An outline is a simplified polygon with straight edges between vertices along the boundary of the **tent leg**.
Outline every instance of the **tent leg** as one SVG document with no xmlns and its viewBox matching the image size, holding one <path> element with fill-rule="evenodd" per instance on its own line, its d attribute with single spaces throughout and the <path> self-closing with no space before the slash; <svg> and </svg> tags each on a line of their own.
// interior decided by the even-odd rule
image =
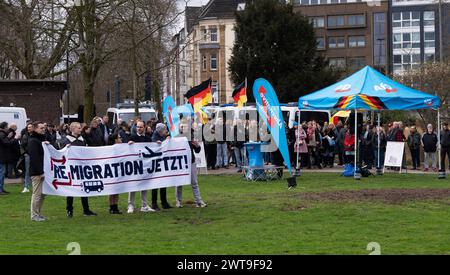
<svg viewBox="0 0 450 275">
<path fill-rule="evenodd" d="M 446 178 L 445 167 L 444 169 L 441 167 L 445 166 L 445 163 L 442 163 L 441 158 L 441 153 L 442 148 L 441 143 L 441 134 L 440 115 L 440 110 L 438 107 L 437 129 L 438 127 L 438 155 L 439 167 L 438 178 L 440 179 L 444 179 Z"/>
<path fill-rule="evenodd" d="M 299 149 L 297 149 L 297 156 L 296 163 L 295 176 L 301 176 L 301 170 L 299 164 Z M 301 117 L 300 119 L 301 114 L 301 110 L 299 108 L 298 123 L 297 127 L 301 127 L 300 120 L 301 122 Z M 299 141 L 298 137 L 296 139 L 296 143 L 297 145 Z M 297 136 L 298 136 L 299 136 L 298 129 L 300 128 L 297 128 Z"/>
<path fill-rule="evenodd" d="M 358 146 L 358 142 L 357 135 L 358 137 L 357 128 L 357 115 L 358 113 L 356 108 L 355 111 L 355 148 L 354 165 L 354 179 L 359 180 L 361 179 L 361 174 L 356 172 L 357 166 L 358 165 L 357 162 Z"/>
<path fill-rule="evenodd" d="M 379 111 L 378 114 L 378 127 L 377 131 L 378 135 L 378 145 L 377 156 L 378 154 L 377 161 L 377 166 L 376 171 L 377 175 L 382 175 L 383 173 L 382 168 L 381 170 L 380 150 L 381 152 L 380 146 L 381 142 L 380 138 L 381 130 L 381 111 Z"/>
</svg>

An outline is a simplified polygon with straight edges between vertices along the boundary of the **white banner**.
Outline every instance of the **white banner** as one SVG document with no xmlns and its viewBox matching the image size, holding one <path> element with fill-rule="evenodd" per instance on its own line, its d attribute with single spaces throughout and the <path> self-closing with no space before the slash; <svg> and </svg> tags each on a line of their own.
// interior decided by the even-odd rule
<svg viewBox="0 0 450 275">
<path fill-rule="evenodd" d="M 403 156 L 404 148 L 404 142 L 394 142 L 388 141 L 390 142 L 387 142 L 386 150 L 384 164 L 385 166 L 394 167 L 401 167 L 402 165 Z"/>
<path fill-rule="evenodd" d="M 58 151 L 53 146 L 43 144 L 44 150 L 44 162 L 45 180 L 42 193 L 49 195 L 80 197 L 100 196 L 117 194 L 190 184 L 191 178 L 191 152 L 188 142 L 185 136 L 164 141 L 162 144 L 152 143 L 118 144 L 113 146 L 95 147 L 80 147 L 70 146 Z"/>
<path fill-rule="evenodd" d="M 197 168 L 207 168 L 207 164 L 205 154 L 204 143 L 202 142 L 198 142 L 201 148 L 201 150 L 199 153 L 195 153 L 194 151 L 195 156 L 195 160 Z"/>
</svg>

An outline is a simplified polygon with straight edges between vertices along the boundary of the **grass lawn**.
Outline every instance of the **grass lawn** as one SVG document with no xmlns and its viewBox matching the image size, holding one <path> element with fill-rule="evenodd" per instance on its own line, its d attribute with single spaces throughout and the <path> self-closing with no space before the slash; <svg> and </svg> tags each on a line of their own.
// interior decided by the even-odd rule
<svg viewBox="0 0 450 275">
<path fill-rule="evenodd" d="M 395 201 L 386 201 L 362 194 L 357 200 L 351 197 L 342 200 L 322 197 L 318 192 L 325 192 L 331 197 L 336 193 L 346 194 L 347 190 L 377 190 L 389 195 L 392 189 L 439 189 L 436 193 L 449 191 L 450 180 L 438 180 L 436 175 L 405 175 L 389 174 L 374 178 L 363 178 L 360 182 L 331 173 L 304 173 L 297 181 L 299 185 L 295 190 L 288 190 L 286 181 L 250 183 L 237 176 L 200 176 L 201 193 L 209 207 L 202 209 L 192 206 L 192 193 L 190 187 L 184 187 L 185 208 L 171 209 L 158 213 L 109 215 L 106 196 L 90 199 L 91 209 L 98 213 L 98 217 L 82 217 L 80 199 L 75 199 L 74 219 L 67 219 L 65 211 L 65 197 L 46 197 L 42 213 L 51 220 L 43 223 L 32 223 L 29 217 L 30 194 L 20 194 L 21 186 L 6 186 L 12 194 L 0 197 L 0 254 L 68 254 L 66 247 L 69 242 L 79 242 L 82 254 L 370 254 L 366 249 L 368 242 L 380 243 L 382 254 L 450 254 L 450 197 L 444 196 L 439 198 L 427 197 Z M 122 194 L 119 207 L 125 212 L 127 196 Z M 170 202 L 174 205 L 174 188 L 168 190 Z"/>
</svg>

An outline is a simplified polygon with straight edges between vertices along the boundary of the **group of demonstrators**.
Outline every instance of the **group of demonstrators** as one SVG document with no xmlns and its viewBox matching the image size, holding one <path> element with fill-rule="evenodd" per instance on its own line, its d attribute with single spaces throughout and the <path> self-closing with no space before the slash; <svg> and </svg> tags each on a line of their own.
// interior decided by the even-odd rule
<svg viewBox="0 0 450 275">
<path fill-rule="evenodd" d="M 24 188 L 22 193 L 33 192 L 31 205 L 32 219 L 38 221 L 45 220 L 40 213 L 43 201 L 42 186 L 44 179 L 42 142 L 61 150 L 67 146 L 87 146 L 92 147 L 105 146 L 123 143 L 161 143 L 171 137 L 166 125 L 155 120 L 145 122 L 137 118 L 127 122 L 119 120 L 117 124 L 110 127 L 109 118 L 94 117 L 89 125 L 75 122 L 57 127 L 41 122 L 29 123 L 21 133 L 16 133 L 18 127 L 14 124 L 0 123 L 0 195 L 9 194 L 4 188 L 4 177 L 24 177 Z M 335 125 L 327 122 L 305 121 L 299 125 L 295 122 L 293 128 L 285 127 L 288 143 L 291 165 L 298 168 L 331 168 L 335 165 L 341 166 L 354 161 L 355 147 L 355 128 L 340 121 Z M 437 163 L 438 137 L 432 125 L 428 124 L 424 133 L 419 133 L 415 126 L 404 127 L 403 122 L 393 122 L 384 127 L 368 124 L 362 126 L 358 134 L 358 165 L 365 166 L 369 169 L 383 165 L 387 141 L 406 142 L 411 154 L 413 170 L 421 168 L 421 151 L 424 152 L 423 168 L 425 172 L 430 170 L 437 171 Z M 250 141 L 266 141 L 269 134 L 263 126 L 255 121 L 247 119 L 228 120 L 209 118 L 209 122 L 201 126 L 208 128 L 215 138 L 206 139 L 203 134 L 198 141 L 203 141 L 208 169 L 228 169 L 233 163 L 239 173 L 248 162 L 244 144 Z M 192 156 L 191 183 L 196 206 L 205 207 L 199 191 L 194 153 L 199 153 L 201 149 L 199 142 L 191 135 L 200 125 L 191 120 L 184 119 L 179 132 L 184 135 L 191 131 L 188 138 Z M 161 211 L 158 205 L 158 188 L 151 191 L 151 204 L 147 203 L 147 190 L 141 191 L 141 202 L 139 210 L 143 212 Z M 447 123 L 443 123 L 440 140 L 441 144 L 441 159 L 444 171 L 446 155 L 450 157 L 450 131 Z M 278 166 L 285 165 L 279 151 L 264 153 L 264 161 Z M 109 196 L 110 214 L 122 214 L 118 206 L 119 194 Z M 159 188 L 160 205 L 164 209 L 172 208 L 168 201 L 166 188 Z M 81 198 L 84 216 L 97 216 L 90 208 L 88 197 Z M 135 192 L 128 194 L 127 213 L 136 212 Z M 66 197 L 67 217 L 73 217 L 74 209 L 74 198 Z M 176 207 L 182 207 L 182 186 L 175 189 Z"/>
<path fill-rule="evenodd" d="M 74 122 L 69 125 L 62 125 L 58 129 L 42 122 L 29 123 L 21 134 L 16 134 L 17 126 L 4 122 L 0 124 L 0 195 L 10 194 L 4 188 L 4 177 L 17 167 L 20 158 L 24 159 L 22 168 L 24 180 L 24 188 L 22 193 L 28 193 L 32 187 L 31 210 L 31 220 L 36 221 L 43 221 L 47 219 L 41 215 L 41 210 L 45 196 L 42 192 L 44 180 L 44 154 L 42 143 L 61 149 L 67 146 L 84 146 L 95 147 L 126 143 L 131 144 L 145 142 L 152 142 L 160 144 L 170 137 L 166 125 L 153 120 L 146 122 L 136 119 L 127 123 L 119 121 L 118 125 L 109 128 L 108 116 L 102 118 L 96 116 L 89 125 L 82 123 Z M 147 191 L 141 191 L 141 212 L 151 212 L 160 211 L 157 201 L 158 195 L 158 189 L 152 189 L 151 206 L 147 201 Z M 191 183 L 196 206 L 202 208 L 208 206 L 201 198 L 198 182 L 195 162 L 191 170 Z M 119 194 L 109 195 L 110 214 L 122 214 L 118 206 Z M 96 216 L 97 214 L 90 209 L 88 197 L 81 197 L 84 216 Z M 172 208 L 167 199 L 166 187 L 159 190 L 161 206 L 164 209 Z M 69 218 L 73 217 L 74 211 L 74 197 L 66 197 L 66 211 Z M 135 213 L 135 193 L 129 193 L 127 213 Z M 177 209 L 182 207 L 182 186 L 175 189 L 176 205 Z M 192 155 L 201 149 L 199 143 L 195 141 L 189 141 Z M 15 159 L 9 158 L 10 152 L 19 149 L 19 156 Z M 193 163 L 196 157 L 192 157 Z M 20 172 L 16 172 L 18 177 Z"/>
</svg>

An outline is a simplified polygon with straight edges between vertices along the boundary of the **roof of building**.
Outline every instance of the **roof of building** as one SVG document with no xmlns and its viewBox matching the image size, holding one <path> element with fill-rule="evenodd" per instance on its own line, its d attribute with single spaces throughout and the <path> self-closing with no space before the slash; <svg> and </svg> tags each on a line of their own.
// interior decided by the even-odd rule
<svg viewBox="0 0 450 275">
<path fill-rule="evenodd" d="M 213 18 L 223 18 L 221 19 L 230 18 L 234 18 L 234 16 L 238 6 L 238 4 L 245 3 L 245 0 L 210 0 L 204 7 L 200 15 L 199 16 L 200 19 Z"/>
<path fill-rule="evenodd" d="M 198 22 L 198 18 L 202 10 L 202 7 L 191 7 L 187 6 L 185 11 L 186 23 L 186 29 L 188 33 L 192 31 L 193 26 L 195 26 Z"/>
</svg>

